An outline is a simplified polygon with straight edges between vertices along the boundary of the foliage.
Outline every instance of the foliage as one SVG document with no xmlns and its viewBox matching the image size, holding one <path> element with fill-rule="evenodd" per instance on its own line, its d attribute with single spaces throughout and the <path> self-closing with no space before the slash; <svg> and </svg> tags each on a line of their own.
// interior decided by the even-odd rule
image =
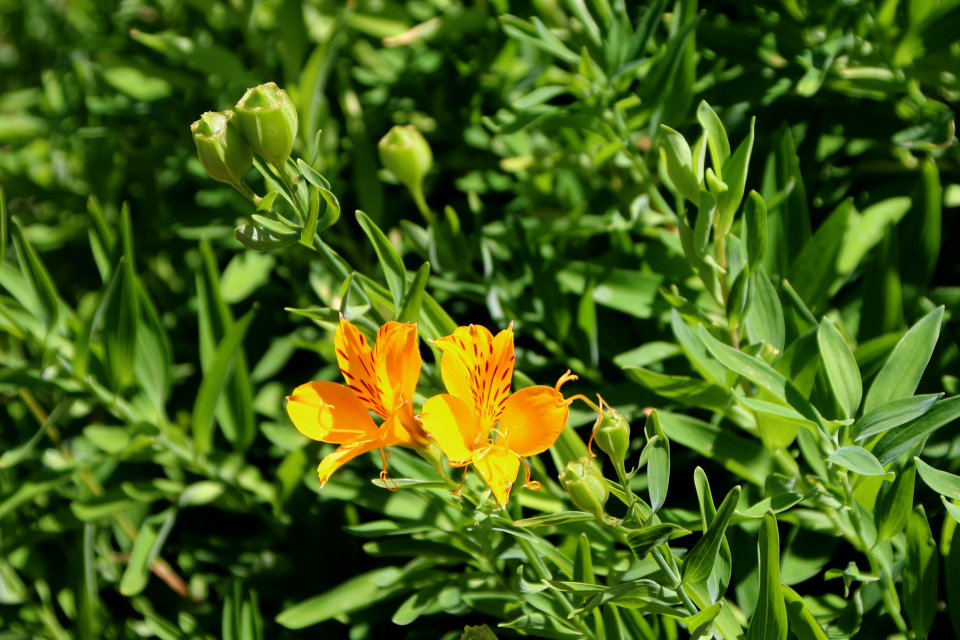
<svg viewBox="0 0 960 640">
<path fill-rule="evenodd" d="M 732 3 L 585 1 L 488 2 L 363 0 L 344 4 L 325 0 L 96 2 L 0 2 L 0 204 L 0 416 L 0 637 L 72 638 L 338 637 L 483 638 L 831 637 L 941 637 L 960 632 L 960 547 L 951 540 L 960 515 L 956 258 L 949 250 L 959 191 L 953 114 L 959 95 L 956 2 Z M 390 481 L 375 480 L 381 456 L 375 451 L 344 466 L 321 490 L 313 465 L 335 447 L 300 436 L 286 417 L 284 397 L 306 380 L 339 380 L 333 333 L 341 313 L 371 337 L 390 318 L 418 323 L 424 359 L 415 406 L 445 390 L 434 341 L 470 323 L 517 332 L 514 391 L 576 372 L 564 395 L 604 396 L 599 416 L 577 400 L 554 447 L 528 459 L 539 493 L 516 486 L 502 510 L 473 473 L 457 498 L 448 468 L 392 447 Z M 284 88 L 300 119 L 290 161 L 256 159 L 246 178 L 256 202 L 205 174 L 187 128 L 205 111 L 230 109 L 249 87 L 270 80 Z M 376 142 L 394 125 L 414 125 L 430 146 L 398 161 Z M 632 425 L 625 454 L 607 430 Z M 597 419 L 599 457 L 589 461 L 589 425 Z M 573 487 L 591 482 L 593 501 Z"/>
</svg>

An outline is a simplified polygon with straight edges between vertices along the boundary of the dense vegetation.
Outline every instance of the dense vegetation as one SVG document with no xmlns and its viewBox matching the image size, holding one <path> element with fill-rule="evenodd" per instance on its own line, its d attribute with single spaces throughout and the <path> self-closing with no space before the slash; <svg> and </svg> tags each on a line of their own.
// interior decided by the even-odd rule
<svg viewBox="0 0 960 640">
<path fill-rule="evenodd" d="M 727 638 L 960 638 L 960 545 L 950 545 L 960 516 L 960 292 L 957 254 L 960 163 L 953 122 L 960 91 L 960 4 L 954 0 L 719 3 L 607 0 L 155 0 L 3 0 L 0 17 L 0 638 L 460 638 Z M 575 373 L 561 393 L 604 398 L 593 462 L 583 461 L 597 412 L 578 400 L 550 451 L 526 458 L 539 492 L 515 484 L 505 510 L 472 470 L 456 499 L 460 471 L 407 447 L 390 448 L 389 478 L 381 478 L 378 450 L 352 460 L 321 489 L 315 465 L 337 447 L 301 436 L 288 417 L 285 398 L 310 379 L 343 382 L 334 341 L 341 313 L 371 339 L 390 320 L 417 321 L 423 362 L 413 407 L 446 390 L 436 340 L 470 324 L 516 333 L 513 392 Z M 205 172 L 189 127 L 206 112 L 233 109 L 248 88 L 271 82 L 284 89 L 298 120 L 292 158 L 270 165 L 256 153 L 246 179 L 257 203 Z M 419 130 L 433 158 L 397 149 Z M 622 458 L 615 443 L 632 426 Z"/>
</svg>

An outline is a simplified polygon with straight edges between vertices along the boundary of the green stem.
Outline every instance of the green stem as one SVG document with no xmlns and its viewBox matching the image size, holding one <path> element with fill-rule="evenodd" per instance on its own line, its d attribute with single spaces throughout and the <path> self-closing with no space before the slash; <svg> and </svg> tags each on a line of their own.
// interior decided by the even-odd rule
<svg viewBox="0 0 960 640">
<path fill-rule="evenodd" d="M 434 215 L 426 201 L 422 190 L 422 186 L 418 184 L 415 188 L 410 188 L 410 192 L 418 209 L 427 221 L 429 225 L 432 225 L 434 221 Z"/>
</svg>

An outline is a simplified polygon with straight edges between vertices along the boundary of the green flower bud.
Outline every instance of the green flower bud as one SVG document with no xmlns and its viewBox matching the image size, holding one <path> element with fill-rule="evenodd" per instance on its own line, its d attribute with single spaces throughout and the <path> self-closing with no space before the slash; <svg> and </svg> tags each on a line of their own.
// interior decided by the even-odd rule
<svg viewBox="0 0 960 640">
<path fill-rule="evenodd" d="M 597 520 L 605 521 L 604 506 L 609 496 L 609 488 L 598 468 L 591 463 L 591 458 L 584 456 L 578 460 L 569 462 L 559 477 L 560 482 L 578 508 L 593 515 Z"/>
<path fill-rule="evenodd" d="M 630 445 L 630 425 L 622 414 L 608 406 L 600 415 L 594 428 L 593 439 L 602 451 L 608 455 L 616 466 L 622 466 Z"/>
<path fill-rule="evenodd" d="M 257 198 L 243 180 L 252 165 L 252 151 L 235 124 L 235 112 L 228 110 L 221 112 L 205 112 L 200 119 L 191 125 L 191 129 L 201 163 L 209 175 L 214 179 L 231 185 L 251 200 Z"/>
<path fill-rule="evenodd" d="M 420 192 L 421 185 L 423 178 L 431 169 L 433 160 L 431 148 L 420 132 L 413 125 L 395 126 L 380 140 L 378 145 L 381 164 L 409 189 L 414 192 Z"/>
<path fill-rule="evenodd" d="M 248 90 L 236 105 L 237 124 L 242 134 L 256 153 L 263 157 L 282 172 L 290 155 L 298 129 L 298 119 L 296 109 L 286 92 L 271 81 Z"/>
</svg>

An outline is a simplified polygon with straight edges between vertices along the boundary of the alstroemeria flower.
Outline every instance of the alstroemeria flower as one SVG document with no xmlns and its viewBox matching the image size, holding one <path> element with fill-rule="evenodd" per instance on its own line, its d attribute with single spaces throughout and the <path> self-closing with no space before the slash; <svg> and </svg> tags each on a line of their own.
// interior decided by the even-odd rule
<svg viewBox="0 0 960 640">
<path fill-rule="evenodd" d="M 501 505 L 506 505 L 511 488 L 517 477 L 522 458 L 538 454 L 546 450 L 557 440 L 568 419 L 568 403 L 558 391 L 563 382 L 576 377 L 565 374 L 554 387 L 531 386 L 510 394 L 514 364 L 514 341 L 511 327 L 494 336 L 483 326 L 458 327 L 453 335 L 436 340 L 433 344 L 442 350 L 441 375 L 449 393 L 432 397 L 424 404 L 421 419 L 424 430 L 433 436 L 453 466 L 474 465 Z M 525 484 L 538 488 L 529 482 L 528 467 Z"/>
<path fill-rule="evenodd" d="M 287 411 L 296 428 L 310 439 L 342 445 L 322 460 L 318 468 L 321 486 L 328 481 L 332 473 L 350 460 L 366 452 L 380 449 L 384 468 L 380 478 L 386 482 L 386 460 L 385 447 L 397 445 L 411 447 L 422 447 L 427 438 L 414 416 L 411 404 L 421 368 L 421 356 L 417 345 L 417 325 L 388 322 L 379 329 L 373 350 L 361 332 L 342 316 L 335 335 L 335 346 L 339 366 L 347 385 L 326 381 L 310 382 L 297 387 L 288 399 Z M 371 412 L 382 418 L 383 422 L 379 427 L 371 416 Z"/>
</svg>

